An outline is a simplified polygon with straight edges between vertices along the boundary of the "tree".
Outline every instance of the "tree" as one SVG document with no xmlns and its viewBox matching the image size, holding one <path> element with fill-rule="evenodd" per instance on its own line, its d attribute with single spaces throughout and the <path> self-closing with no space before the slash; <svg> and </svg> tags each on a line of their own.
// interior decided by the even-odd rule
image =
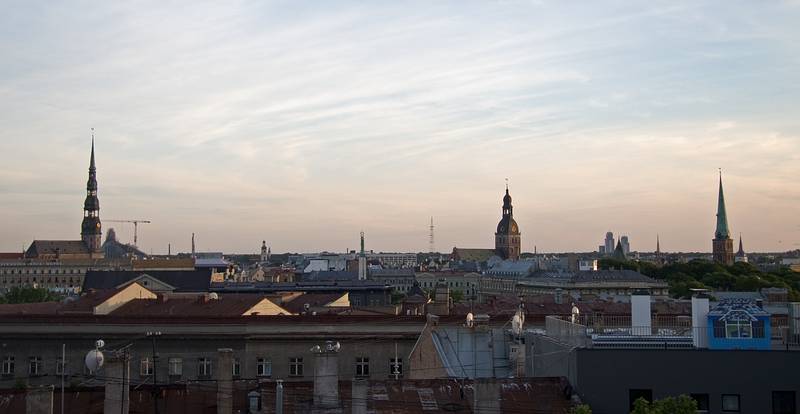
<svg viewBox="0 0 800 414">
<path fill-rule="evenodd" d="M 638 398 L 634 403 L 634 408 L 631 414 L 695 414 L 697 411 L 697 401 L 686 395 L 681 395 L 677 397 L 667 397 L 663 399 L 649 402 L 643 397 Z"/>
<path fill-rule="evenodd" d="M 452 299 L 453 303 L 460 303 L 463 301 L 464 297 L 463 292 L 459 290 L 451 290 L 450 292 L 450 296 Z"/>
<path fill-rule="evenodd" d="M 391 303 L 393 304 L 397 304 L 401 302 L 405 299 L 406 295 L 403 293 L 397 292 L 393 292 L 391 295 Z"/>
<path fill-rule="evenodd" d="M 592 411 L 589 405 L 585 404 L 581 404 L 581 405 L 576 406 L 571 409 L 570 414 L 592 414 Z"/>
<path fill-rule="evenodd" d="M 36 303 L 41 302 L 58 301 L 62 299 L 63 297 L 48 290 L 43 288 L 25 287 L 13 287 L 6 293 L 0 297 L 0 303 L 7 304 Z"/>
</svg>

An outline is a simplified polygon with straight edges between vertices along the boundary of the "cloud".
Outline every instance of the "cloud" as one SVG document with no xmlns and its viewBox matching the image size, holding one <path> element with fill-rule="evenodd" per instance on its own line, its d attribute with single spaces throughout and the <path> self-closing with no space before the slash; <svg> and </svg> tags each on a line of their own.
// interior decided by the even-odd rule
<svg viewBox="0 0 800 414">
<path fill-rule="evenodd" d="M 143 246 L 157 250 L 192 232 L 203 233 L 207 249 L 254 252 L 266 237 L 276 250 L 328 250 L 346 247 L 364 227 L 377 250 L 423 250 L 426 246 L 425 222 L 432 214 L 441 222 L 436 244 L 446 251 L 453 245 L 490 246 L 504 177 L 510 177 L 527 250 L 534 243 L 557 250 L 591 249 L 608 228 L 624 228 L 641 241 L 659 231 L 683 250 L 706 250 L 714 187 L 704 181 L 721 165 L 741 197 L 735 202 L 752 211 L 768 203 L 779 206 L 773 217 L 790 217 L 800 130 L 794 100 L 800 86 L 796 65 L 797 10 L 777 4 L 768 6 L 673 3 L 573 5 L 543 2 L 358 4 L 250 3 L 55 5 L 44 7 L 24 2 L 11 5 L 0 19 L 0 113 L 0 153 L 8 154 L 0 171 L 0 214 L 22 224 L 0 237 L 0 248 L 12 249 L 35 234 L 72 234 L 76 223 L 31 219 L 18 206 L 36 203 L 36 213 L 79 219 L 86 169 L 89 127 L 96 127 L 103 217 L 152 217 Z M 754 249 L 778 249 L 773 239 L 755 237 L 750 243 Z M 768 231 L 790 238 L 775 220 Z M 667 234 L 657 223 L 686 232 Z"/>
</svg>

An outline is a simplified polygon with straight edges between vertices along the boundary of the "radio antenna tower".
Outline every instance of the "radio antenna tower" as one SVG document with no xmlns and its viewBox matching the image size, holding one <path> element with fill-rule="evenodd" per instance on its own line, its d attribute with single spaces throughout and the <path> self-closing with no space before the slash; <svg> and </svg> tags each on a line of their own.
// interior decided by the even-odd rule
<svg viewBox="0 0 800 414">
<path fill-rule="evenodd" d="M 434 231 L 434 226 L 433 217 L 431 217 L 430 225 L 429 230 L 430 230 L 429 235 L 429 250 L 430 254 L 435 252 Z"/>
</svg>

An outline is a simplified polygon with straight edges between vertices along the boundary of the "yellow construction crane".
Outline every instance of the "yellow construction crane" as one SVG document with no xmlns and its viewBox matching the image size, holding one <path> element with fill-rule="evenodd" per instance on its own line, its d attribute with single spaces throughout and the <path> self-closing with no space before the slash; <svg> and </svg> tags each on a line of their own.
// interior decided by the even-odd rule
<svg viewBox="0 0 800 414">
<path fill-rule="evenodd" d="M 137 241 L 138 243 L 138 224 L 142 223 L 143 224 L 148 224 L 152 222 L 148 220 L 103 220 L 107 222 L 126 223 L 133 223 L 134 227 L 134 246 L 138 246 Z"/>
</svg>

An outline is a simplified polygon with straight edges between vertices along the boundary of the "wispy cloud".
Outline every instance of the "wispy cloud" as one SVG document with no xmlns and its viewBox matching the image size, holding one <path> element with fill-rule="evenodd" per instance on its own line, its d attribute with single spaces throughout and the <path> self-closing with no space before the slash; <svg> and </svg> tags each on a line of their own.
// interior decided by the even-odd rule
<svg viewBox="0 0 800 414">
<path fill-rule="evenodd" d="M 681 250 L 707 250 L 713 216 L 714 169 L 724 167 L 729 184 L 733 228 L 753 235 L 748 244 L 754 249 L 779 249 L 776 240 L 798 236 L 784 226 L 796 208 L 800 124 L 795 101 L 799 91 L 797 10 L 790 2 L 765 5 L 684 2 L 567 4 L 559 2 L 316 3 L 247 1 L 234 3 L 9 4 L 0 18 L 0 153 L 4 154 L 0 178 L 0 212 L 12 225 L 0 238 L 0 248 L 12 250 L 33 237 L 66 237 L 78 231 L 90 127 L 97 127 L 102 216 L 152 218 L 141 236 L 145 249 L 188 248 L 188 233 L 202 234 L 204 249 L 253 252 L 265 238 L 278 250 L 336 250 L 354 246 L 358 231 L 365 228 L 376 250 L 424 250 L 428 216 L 438 217 L 437 244 L 443 251 L 457 245 L 491 246 L 504 177 L 510 177 L 525 249 L 556 250 L 592 249 L 607 229 L 629 232 L 636 248 L 648 249 L 656 231 Z M 758 209 L 770 209 L 770 220 L 757 221 Z M 18 207 L 35 203 L 29 213 Z"/>
</svg>

